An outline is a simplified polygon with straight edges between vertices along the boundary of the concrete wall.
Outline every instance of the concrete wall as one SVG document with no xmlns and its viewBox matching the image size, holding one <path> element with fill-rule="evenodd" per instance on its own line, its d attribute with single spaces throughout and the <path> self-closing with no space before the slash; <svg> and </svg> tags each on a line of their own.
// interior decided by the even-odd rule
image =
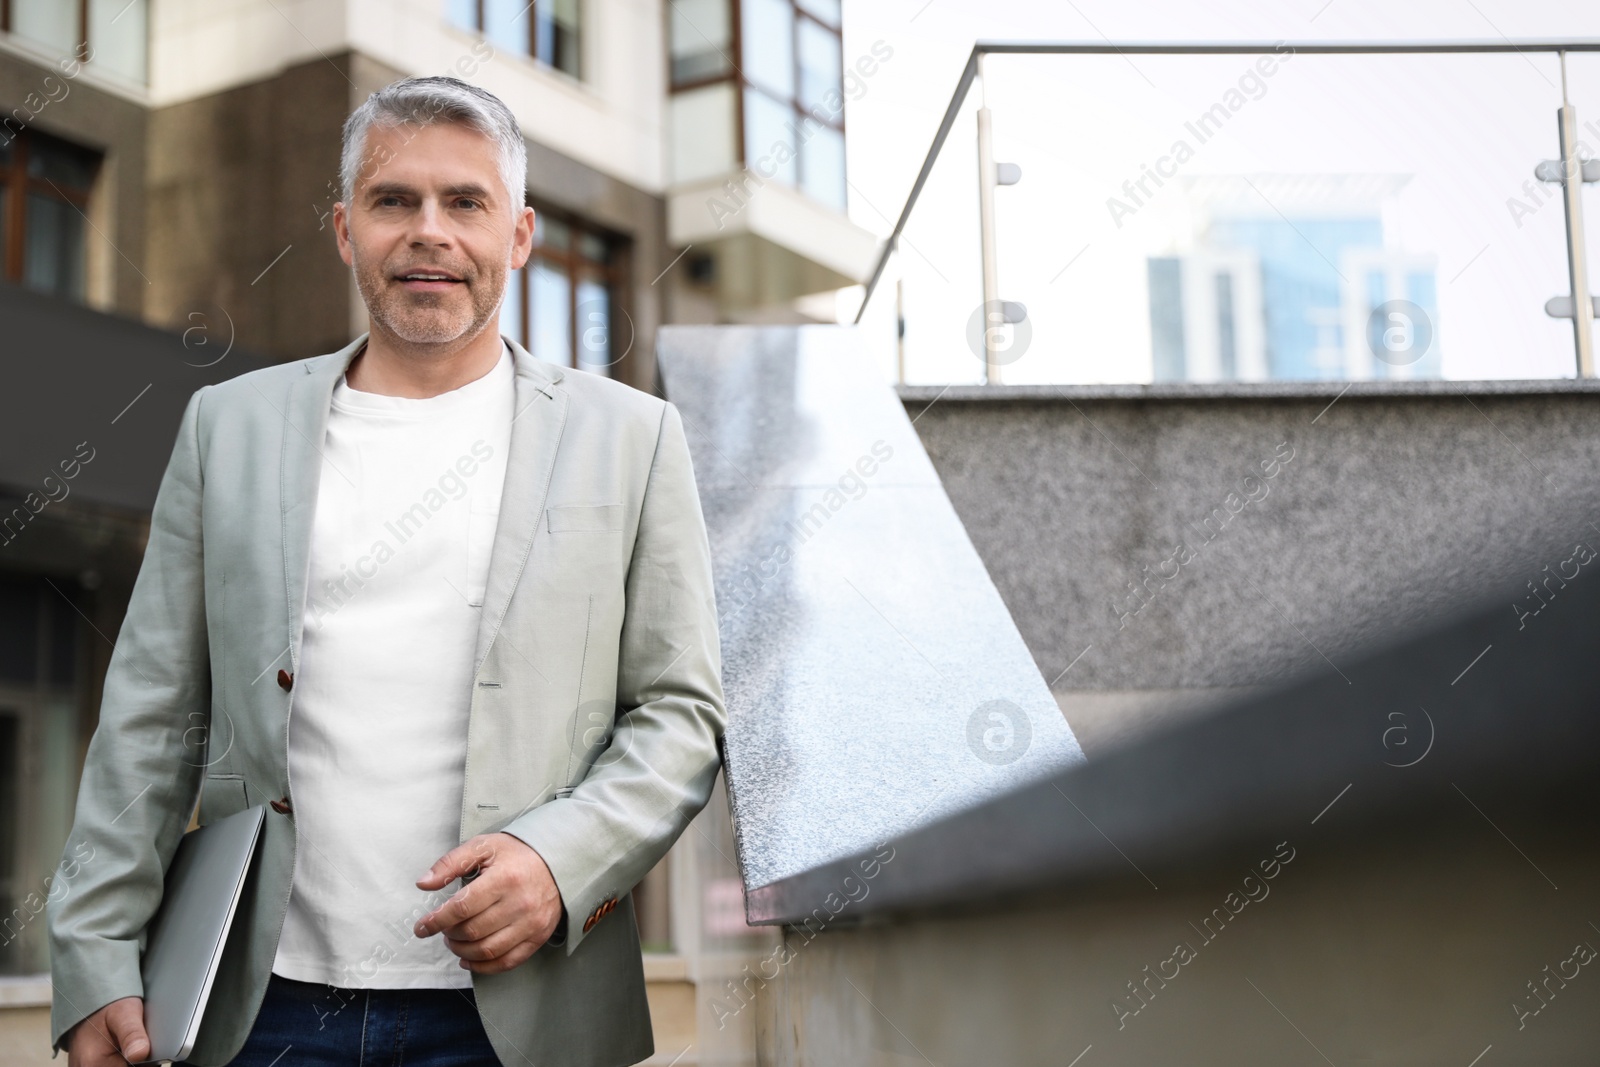
<svg viewBox="0 0 1600 1067">
<path fill-rule="evenodd" d="M 159 107 L 201 98 L 254 83 L 270 82 L 285 72 L 355 51 L 391 68 L 417 74 L 458 73 L 500 96 L 517 116 L 526 136 L 630 185 L 657 193 L 665 185 L 662 140 L 665 104 L 665 21 L 660 0 L 584 0 L 583 78 L 579 81 L 516 54 L 501 54 L 468 76 L 454 65 L 475 55 L 476 37 L 449 24 L 442 0 L 238 0 L 222 5 L 210 0 L 167 0 L 152 6 L 150 95 Z"/>
<path fill-rule="evenodd" d="M 49 1007 L 47 1003 L 41 1006 L 0 1008 L 0 1047 L 5 1047 L 7 1067 L 60 1067 L 62 1060 L 52 1057 L 50 1042 Z"/>
<path fill-rule="evenodd" d="M 338 350 L 352 338 L 354 286 L 348 268 L 339 260 L 331 224 L 331 207 L 336 202 L 340 131 L 358 86 L 381 87 L 387 73 L 348 54 L 326 61 L 319 58 L 262 81 L 154 110 L 150 116 L 149 208 L 151 235 L 146 271 L 150 278 L 146 321 L 179 332 L 199 325 L 281 361 Z"/>
<path fill-rule="evenodd" d="M 1133 876 L 1119 885 L 1043 901 L 995 901 L 976 912 L 817 933 L 786 929 L 787 963 L 770 962 L 750 986 L 763 1067 L 883 1067 L 920 1064 L 1049 1067 L 1169 1064 L 1447 1064 L 1494 1063 L 1584 1064 L 1592 1062 L 1600 993 L 1587 974 L 1547 990 L 1555 995 L 1538 1015 L 1518 1017 L 1537 1003 L 1526 987 L 1572 956 L 1574 943 L 1600 943 L 1577 896 L 1597 884 L 1593 851 L 1558 845 L 1520 825 L 1519 845 L 1560 869 L 1561 892 L 1554 891 L 1463 804 L 1453 831 L 1441 836 L 1343 842 L 1328 818 L 1286 843 L 1294 858 L 1254 890 L 1260 900 L 1223 907 L 1256 860 L 1273 856 L 1279 842 L 1261 841 L 1259 857 L 1178 877 L 1149 869 L 1159 890 Z"/>
<path fill-rule="evenodd" d="M 1397 632 L 1432 621 L 1462 597 L 1485 591 L 1537 608 L 1527 585 L 1570 557 L 1580 539 L 1600 550 L 1600 394 L 1592 382 L 1357 384 L 1283 384 L 1265 386 L 1093 387 L 901 388 L 902 398 L 961 518 L 1047 680 L 1089 755 L 1151 723 L 1166 721 L 1308 668 L 1335 664 Z"/>
</svg>

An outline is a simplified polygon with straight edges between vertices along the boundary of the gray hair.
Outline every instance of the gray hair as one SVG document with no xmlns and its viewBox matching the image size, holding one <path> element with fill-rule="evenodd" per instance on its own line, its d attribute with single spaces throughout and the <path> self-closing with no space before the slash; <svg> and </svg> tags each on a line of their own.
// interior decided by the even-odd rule
<svg viewBox="0 0 1600 1067">
<path fill-rule="evenodd" d="M 514 115 L 496 95 L 451 76 L 429 76 L 401 79 L 370 95 L 347 119 L 344 125 L 340 172 L 342 200 L 350 206 L 358 175 L 366 164 L 364 157 L 368 130 L 374 127 L 427 126 L 442 123 L 465 125 L 492 139 L 496 145 L 500 175 L 511 198 L 512 217 L 524 206 L 527 167 L 526 146 Z"/>
</svg>

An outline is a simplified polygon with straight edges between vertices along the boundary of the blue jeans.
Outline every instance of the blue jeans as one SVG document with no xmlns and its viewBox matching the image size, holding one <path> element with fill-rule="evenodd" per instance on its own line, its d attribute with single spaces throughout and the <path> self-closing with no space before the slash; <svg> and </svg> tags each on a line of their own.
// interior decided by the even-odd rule
<svg viewBox="0 0 1600 1067">
<path fill-rule="evenodd" d="M 244 1046 L 228 1067 L 440 1067 L 501 1067 L 479 1018 L 472 989 L 443 988 L 423 989 L 346 989 L 272 975 L 259 1013 Z"/>
</svg>

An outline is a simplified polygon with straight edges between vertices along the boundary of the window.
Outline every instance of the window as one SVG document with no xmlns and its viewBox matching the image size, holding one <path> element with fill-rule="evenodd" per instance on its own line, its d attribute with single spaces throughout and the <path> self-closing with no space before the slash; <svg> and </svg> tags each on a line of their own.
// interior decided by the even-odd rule
<svg viewBox="0 0 1600 1067">
<path fill-rule="evenodd" d="M 729 161 L 753 170 L 759 177 L 793 186 L 814 199 L 842 212 L 846 205 L 843 72 L 838 0 L 675 0 L 669 7 L 669 58 L 672 83 L 673 181 L 686 182 L 727 173 Z"/>
<path fill-rule="evenodd" d="M 1233 292 L 1233 275 L 1227 271 L 1218 271 L 1215 276 L 1215 298 L 1217 314 L 1220 379 L 1224 381 L 1234 380 L 1237 376 L 1237 351 L 1235 321 L 1235 304 Z"/>
<path fill-rule="evenodd" d="M 38 291 L 81 301 L 85 298 L 86 215 L 92 183 L 99 164 L 98 154 L 27 128 L 19 132 L 0 125 L 0 247 L 3 251 L 3 278 Z"/>
<path fill-rule="evenodd" d="M 452 24 L 482 34 L 498 49 L 530 57 L 576 78 L 582 77 L 581 46 L 581 0 L 449 0 L 448 19 Z"/>
<path fill-rule="evenodd" d="M 96 69 L 142 84 L 147 81 L 147 31 L 149 0 L 0 0 L 0 29 L 58 53 L 63 59 L 75 53 L 83 41 L 89 44 L 88 61 Z"/>
<path fill-rule="evenodd" d="M 672 85 L 679 86 L 721 77 L 731 71 L 730 53 L 733 46 L 733 32 L 729 0 L 674 0 L 669 6 L 669 45 Z"/>
<path fill-rule="evenodd" d="M 621 243 L 575 220 L 536 207 L 534 251 L 525 267 L 511 273 L 501 311 L 501 332 L 524 345 L 534 356 L 557 364 L 609 375 L 613 364 L 625 354 L 628 341 L 627 330 L 614 337 L 615 295 L 623 281 L 625 253 Z"/>
<path fill-rule="evenodd" d="M 0 575 L 0 976 L 45 974 L 50 969 L 45 909 L 46 899 L 59 899 L 60 864 L 70 828 L 81 751 L 80 716 L 87 657 L 82 655 L 78 590 L 31 576 Z"/>
</svg>

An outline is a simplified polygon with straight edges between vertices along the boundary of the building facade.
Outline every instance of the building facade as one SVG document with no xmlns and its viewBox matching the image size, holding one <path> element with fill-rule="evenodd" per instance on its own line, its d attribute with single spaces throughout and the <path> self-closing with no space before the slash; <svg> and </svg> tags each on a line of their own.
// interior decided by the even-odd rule
<svg viewBox="0 0 1600 1067">
<path fill-rule="evenodd" d="M 1150 257 L 1147 264 L 1154 381 L 1388 380 L 1442 378 L 1435 256 L 1404 248 L 1396 234 L 1394 200 L 1410 179 L 1405 175 L 1310 175 L 1204 176 L 1184 180 L 1193 232 L 1181 235 L 1172 254 Z"/>
<path fill-rule="evenodd" d="M 132 349 L 174 338 L 191 354 L 209 342 L 230 356 L 206 372 L 225 379 L 254 366 L 335 351 L 367 327 L 364 306 L 332 237 L 343 120 L 369 93 L 405 75 L 451 74 L 495 92 L 517 115 L 529 151 L 527 202 L 537 210 L 536 251 L 508 290 L 500 326 L 539 357 L 656 392 L 655 331 L 665 322 L 804 322 L 869 270 L 876 240 L 845 217 L 845 102 L 852 73 L 842 57 L 840 0 L 231 0 L 0 0 L 0 278 L 8 375 L 49 347 L 90 392 L 107 379 L 91 370 L 125 334 Z M 127 417 L 116 426 L 146 463 L 136 493 L 80 480 L 70 497 L 41 496 L 25 464 L 0 462 L 0 1023 L 0 1039 L 43 1063 L 48 1057 L 48 961 L 42 910 L 69 826 L 80 764 L 97 716 L 100 683 L 141 556 L 149 510 L 177 420 Z M 692 1030 L 701 879 L 689 856 L 654 873 L 637 894 L 662 1047 Z M 69 392 L 41 387 L 13 398 L 70 425 L 78 412 Z M 169 382 L 169 403 L 204 382 L 178 377 Z M 148 397 L 133 412 L 167 411 Z"/>
</svg>

